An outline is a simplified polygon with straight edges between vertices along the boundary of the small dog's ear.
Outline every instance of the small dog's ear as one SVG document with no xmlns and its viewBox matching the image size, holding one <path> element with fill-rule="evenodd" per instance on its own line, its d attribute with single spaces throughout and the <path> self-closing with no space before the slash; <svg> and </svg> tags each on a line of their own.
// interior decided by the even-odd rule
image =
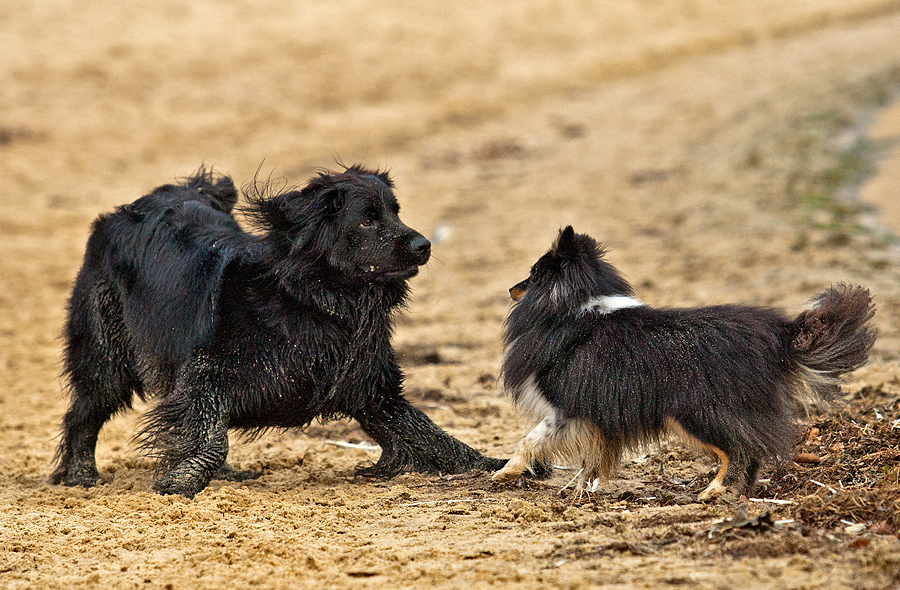
<svg viewBox="0 0 900 590">
<path fill-rule="evenodd" d="M 575 251 L 575 235 L 573 227 L 570 225 L 560 231 L 555 248 L 557 256 L 569 257 L 573 255 Z"/>
</svg>

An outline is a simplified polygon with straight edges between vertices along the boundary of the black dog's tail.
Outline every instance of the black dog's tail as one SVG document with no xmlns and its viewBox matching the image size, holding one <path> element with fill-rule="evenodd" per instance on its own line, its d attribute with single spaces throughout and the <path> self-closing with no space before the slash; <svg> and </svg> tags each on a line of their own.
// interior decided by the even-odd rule
<svg viewBox="0 0 900 590">
<path fill-rule="evenodd" d="M 219 176 L 211 169 L 201 166 L 197 172 L 184 180 L 184 185 L 197 191 L 211 200 L 223 212 L 230 215 L 238 199 L 238 193 L 232 179 L 227 176 Z"/>
<path fill-rule="evenodd" d="M 827 290 L 816 297 L 811 308 L 801 313 L 792 323 L 792 334 L 791 351 L 800 368 L 800 378 L 814 400 L 831 401 L 840 395 L 840 376 L 857 369 L 865 363 L 875 340 L 876 331 L 869 323 L 876 311 L 869 292 L 866 288 L 838 285 Z"/>
</svg>

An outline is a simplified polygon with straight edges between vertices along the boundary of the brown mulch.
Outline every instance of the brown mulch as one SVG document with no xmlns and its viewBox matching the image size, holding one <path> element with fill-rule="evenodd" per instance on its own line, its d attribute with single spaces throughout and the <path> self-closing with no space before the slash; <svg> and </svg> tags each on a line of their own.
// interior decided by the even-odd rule
<svg viewBox="0 0 900 590">
<path fill-rule="evenodd" d="M 794 461 L 777 466 L 765 482 L 765 477 L 756 494 L 762 498 L 791 500 L 796 503 L 795 518 L 810 526 L 837 527 L 865 524 L 870 531 L 882 534 L 897 534 L 900 529 L 900 396 L 887 392 L 884 384 L 875 387 L 867 386 L 853 393 L 841 409 L 813 419 L 805 434 Z"/>
</svg>

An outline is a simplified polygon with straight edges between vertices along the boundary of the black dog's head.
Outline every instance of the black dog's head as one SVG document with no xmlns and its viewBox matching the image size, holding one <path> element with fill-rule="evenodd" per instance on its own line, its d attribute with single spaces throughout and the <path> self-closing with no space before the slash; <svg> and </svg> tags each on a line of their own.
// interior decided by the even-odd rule
<svg viewBox="0 0 900 590">
<path fill-rule="evenodd" d="M 529 277 L 513 286 L 509 291 L 513 300 L 544 308 L 548 311 L 578 308 L 592 297 L 608 295 L 633 295 L 633 289 L 616 268 L 604 260 L 605 251 L 599 243 L 586 234 L 576 234 L 571 226 L 567 226 L 558 236 L 551 249 L 532 266 Z"/>
<path fill-rule="evenodd" d="M 429 259 L 431 244 L 424 236 L 402 223 L 398 216 L 399 206 L 393 191 L 393 184 L 387 173 L 351 165 L 342 172 L 322 172 L 300 190 L 287 192 L 270 197 L 251 196 L 248 212 L 267 232 L 286 263 L 296 267 L 314 263 L 327 265 L 331 271 L 346 280 L 364 282 L 380 282 L 401 281 L 414 276 Z"/>
</svg>

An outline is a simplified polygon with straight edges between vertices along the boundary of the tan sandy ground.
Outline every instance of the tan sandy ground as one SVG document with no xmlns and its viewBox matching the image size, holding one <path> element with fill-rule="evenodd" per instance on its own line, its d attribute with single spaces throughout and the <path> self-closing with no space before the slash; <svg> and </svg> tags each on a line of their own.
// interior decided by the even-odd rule
<svg viewBox="0 0 900 590">
<path fill-rule="evenodd" d="M 0 588 L 320 588 L 475 587 L 896 588 L 900 584 L 897 437 L 900 414 L 900 264 L 897 242 L 855 200 L 853 187 L 891 140 L 861 141 L 866 126 L 900 88 L 900 2 L 885 0 L 733 1 L 703 0 L 372 2 L 286 2 L 3 0 L 0 4 L 0 555 Z M 866 284 L 877 296 L 879 337 L 869 365 L 848 380 L 851 403 L 816 421 L 803 446 L 821 461 L 767 469 L 757 495 L 793 503 L 743 503 L 748 519 L 731 521 L 739 506 L 696 503 L 714 463 L 674 445 L 627 464 L 593 499 L 579 502 L 557 491 L 572 473 L 560 470 L 549 482 L 497 487 L 483 473 L 454 477 L 407 475 L 385 482 L 355 480 L 352 468 L 378 455 L 328 442 L 366 442 L 354 423 L 339 422 L 233 444 L 233 463 L 266 473 L 246 486 L 216 481 L 193 501 L 151 493 L 152 464 L 129 446 L 139 411 L 116 419 L 101 434 L 98 463 L 113 483 L 88 490 L 50 486 L 47 481 L 65 399 L 58 376 L 64 306 L 94 216 L 207 163 L 243 182 L 257 171 L 297 184 L 336 159 L 392 169 L 407 222 L 427 234 L 439 229 L 433 260 L 413 284 L 414 297 L 395 335 L 408 374 L 407 395 L 452 434 L 496 456 L 507 456 L 527 426 L 505 401 L 497 383 L 501 325 L 509 306 L 506 288 L 521 279 L 565 223 L 609 242 L 611 260 L 627 273 L 643 301 L 679 306 L 737 301 L 798 310 L 813 293 L 838 280 Z"/>
<path fill-rule="evenodd" d="M 861 188 L 859 196 L 862 201 L 876 206 L 880 223 L 900 236 L 900 102 L 897 102 L 881 112 L 869 130 L 868 137 L 872 142 L 878 142 L 883 146 L 882 161 L 878 163 L 876 175 L 865 182 Z"/>
</svg>

